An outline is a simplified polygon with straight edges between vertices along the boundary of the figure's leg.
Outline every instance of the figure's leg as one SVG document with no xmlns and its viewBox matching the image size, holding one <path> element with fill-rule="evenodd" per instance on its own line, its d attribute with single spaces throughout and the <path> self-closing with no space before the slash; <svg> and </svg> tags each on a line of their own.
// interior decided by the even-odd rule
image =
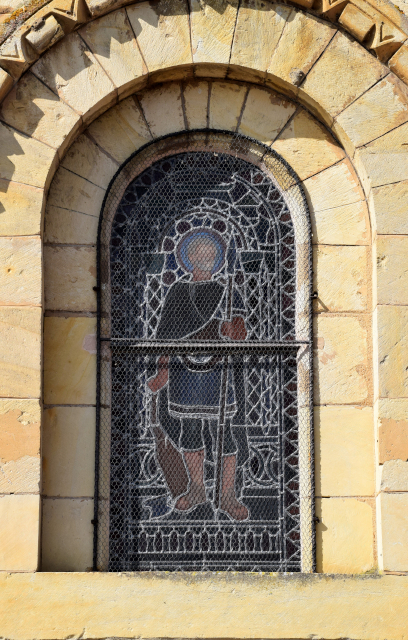
<svg viewBox="0 0 408 640">
<path fill-rule="evenodd" d="M 190 482 L 189 491 L 177 501 L 175 508 L 181 511 L 185 511 L 190 509 L 194 506 L 201 504 L 207 501 L 204 482 L 204 449 L 192 452 L 184 451 L 184 457 L 190 476 Z"/>
<path fill-rule="evenodd" d="M 249 515 L 248 509 L 236 498 L 235 485 L 237 462 L 236 444 L 232 436 L 231 425 L 230 421 L 227 421 L 224 434 L 224 450 L 221 495 L 221 509 L 229 515 L 235 520 L 241 521 L 247 519 Z"/>
</svg>

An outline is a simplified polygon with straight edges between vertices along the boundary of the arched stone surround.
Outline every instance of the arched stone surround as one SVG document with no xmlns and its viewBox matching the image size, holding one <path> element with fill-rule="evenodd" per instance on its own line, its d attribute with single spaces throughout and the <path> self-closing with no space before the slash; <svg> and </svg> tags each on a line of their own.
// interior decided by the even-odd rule
<svg viewBox="0 0 408 640">
<path fill-rule="evenodd" d="M 16 536 L 22 518 L 31 533 L 39 514 L 39 475 L 37 462 L 39 406 L 35 399 L 41 396 L 41 316 L 42 300 L 41 243 L 43 202 L 57 166 L 61 165 L 50 189 L 44 234 L 46 270 L 58 276 L 51 260 L 58 260 L 58 268 L 77 268 L 78 262 L 63 245 L 87 245 L 77 250 L 90 260 L 86 285 L 92 285 L 92 220 L 79 231 L 84 200 L 97 204 L 117 167 L 150 136 L 155 137 L 203 122 L 217 128 L 236 128 L 270 144 L 287 159 L 314 194 L 309 198 L 317 219 L 324 198 L 340 198 L 330 209 L 345 216 L 341 221 L 326 218 L 315 230 L 319 246 L 341 245 L 354 255 L 372 244 L 373 272 L 372 300 L 367 303 L 374 316 L 372 388 L 360 407 L 371 404 L 380 420 L 380 441 L 376 446 L 379 462 L 391 462 L 378 502 L 378 537 L 389 554 L 383 566 L 392 571 L 408 571 L 406 551 L 395 552 L 399 534 L 393 514 L 407 503 L 407 487 L 402 489 L 391 449 L 398 446 L 398 429 L 403 429 L 407 410 L 406 283 L 405 267 L 407 242 L 404 207 L 408 197 L 406 151 L 408 131 L 408 91 L 404 83 L 337 26 L 284 5 L 280 12 L 259 10 L 229 7 L 224 13 L 196 12 L 190 20 L 183 11 L 151 22 L 142 11 L 155 11 L 144 3 L 110 13 L 62 39 L 41 57 L 8 94 L 2 103 L 0 137 L 5 154 L 0 160 L 0 185 L 3 214 L 0 220 L 2 252 L 6 266 L 2 287 L 2 323 L 9 341 L 1 356 L 3 370 L 1 378 L 2 413 L 27 429 L 21 438 L 21 457 L 29 458 L 34 472 L 21 474 L 12 495 L 6 496 L 6 514 L 13 510 L 14 528 L 9 535 L 9 554 L 4 569 L 30 571 L 37 569 L 38 536 Z M 60 286 L 51 276 L 45 287 L 45 325 L 69 320 L 74 335 L 78 309 L 56 308 Z M 324 279 L 316 284 L 333 306 L 329 312 L 343 319 L 358 314 L 362 296 L 354 292 L 339 310 L 335 293 Z M 81 318 L 77 341 L 92 333 L 92 293 L 82 304 L 89 307 Z M 317 263 L 332 269 L 330 251 L 316 247 Z M 303 174 L 294 161 L 304 153 L 303 164 L 316 161 L 312 174 Z M 75 200 L 77 194 L 68 181 L 79 181 L 87 195 Z M 144 135 L 136 123 L 140 107 L 146 118 Z M 272 126 L 275 116 L 292 108 L 291 116 Z M 219 92 L 214 104 L 224 105 L 227 94 L 230 110 L 211 108 L 211 101 Z M 64 209 L 71 211 L 73 223 L 63 229 Z M 310 126 L 316 132 L 313 145 L 306 136 Z M 251 107 L 256 114 L 245 123 L 244 113 Z M 120 122 L 121 146 L 112 127 Z M 160 118 L 163 103 L 173 117 Z M 355 331 L 348 351 L 355 349 L 355 337 L 366 329 Z M 345 150 L 327 134 L 330 128 Z M 371 229 L 364 209 L 369 202 Z M 203 106 L 200 91 L 207 96 L 207 110 Z M 92 368 L 90 349 L 83 352 Z M 293 45 L 295 33 L 303 46 Z M 260 43 L 257 50 L 248 46 L 251 42 Z M 269 119 L 261 118 L 270 107 Z M 347 202 L 341 197 L 355 193 Z M 370 416 L 368 429 L 375 430 Z M 29 430 L 31 449 L 26 445 Z"/>
</svg>

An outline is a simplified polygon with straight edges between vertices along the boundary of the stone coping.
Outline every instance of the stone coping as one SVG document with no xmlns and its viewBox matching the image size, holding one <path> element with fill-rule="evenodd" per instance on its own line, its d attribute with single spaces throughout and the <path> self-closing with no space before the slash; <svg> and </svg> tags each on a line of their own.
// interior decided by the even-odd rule
<svg viewBox="0 0 408 640">
<path fill-rule="evenodd" d="M 405 638 L 408 625 L 408 576 L 382 575 L 294 575 L 223 573 L 194 574 L 176 573 L 149 573 L 127 574 L 105 573 L 54 573 L 14 574 L 2 573 L 0 579 L 3 606 L 0 620 L 1 636 L 15 640 L 78 638 L 254 638 L 305 639 L 309 638 L 374 640 L 378 639 L 399 640 Z"/>
</svg>

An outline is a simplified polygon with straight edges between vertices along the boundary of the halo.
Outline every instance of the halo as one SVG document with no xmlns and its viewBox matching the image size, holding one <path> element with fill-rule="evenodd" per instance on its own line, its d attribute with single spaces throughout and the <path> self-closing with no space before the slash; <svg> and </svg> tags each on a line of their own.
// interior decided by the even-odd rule
<svg viewBox="0 0 408 640">
<path fill-rule="evenodd" d="M 210 238 L 214 244 L 217 250 L 217 252 L 214 266 L 211 273 L 213 274 L 220 270 L 224 264 L 226 249 L 226 245 L 222 237 L 215 231 L 208 229 L 195 229 L 185 234 L 180 240 L 178 244 L 176 253 L 179 264 L 186 271 L 191 272 L 195 269 L 188 258 L 188 248 L 192 241 L 199 237 L 206 238 Z"/>
</svg>

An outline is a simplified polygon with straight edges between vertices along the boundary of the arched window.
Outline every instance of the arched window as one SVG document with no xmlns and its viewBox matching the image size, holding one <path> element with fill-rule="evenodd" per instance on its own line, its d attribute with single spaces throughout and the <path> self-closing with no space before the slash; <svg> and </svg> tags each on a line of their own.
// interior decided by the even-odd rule
<svg viewBox="0 0 408 640">
<path fill-rule="evenodd" d="M 96 556 L 98 567 L 110 571 L 163 570 L 313 571 L 312 447 L 310 325 L 310 234 L 307 207 L 297 176 L 276 153 L 251 140 L 217 132 L 204 131 L 170 137 L 148 146 L 128 161 L 113 180 L 104 205 L 100 232 L 99 383 L 98 487 Z"/>
</svg>

